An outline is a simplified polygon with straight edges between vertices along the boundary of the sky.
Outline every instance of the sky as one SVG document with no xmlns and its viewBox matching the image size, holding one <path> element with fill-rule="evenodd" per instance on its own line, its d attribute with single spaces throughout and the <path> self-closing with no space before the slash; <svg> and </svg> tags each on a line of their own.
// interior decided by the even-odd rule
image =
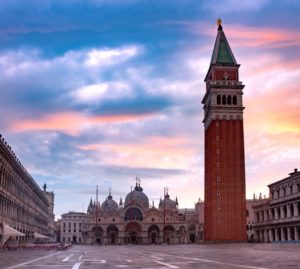
<svg viewBox="0 0 300 269">
<path fill-rule="evenodd" d="M 135 176 L 140 177 L 142 186 L 150 201 L 157 205 L 164 192 L 164 187 L 168 187 L 171 198 L 178 197 L 179 208 L 192 208 L 199 198 L 204 199 L 204 136 L 202 99 L 205 92 L 204 78 L 208 69 L 217 31 L 216 20 L 221 17 L 224 31 L 240 68 L 240 79 L 245 85 L 243 98 L 245 107 L 244 114 L 247 198 L 253 198 L 253 192 L 268 195 L 267 185 L 285 177 L 296 168 L 300 168 L 300 29 L 300 2 L 291 0 L 281 1 L 257 0 L 246 1 L 148 0 L 43 0 L 0 0 L 0 131 L 39 186 L 47 183 L 47 190 L 55 192 L 55 214 L 58 216 L 69 211 L 85 211 L 91 198 L 95 199 L 96 185 L 99 185 L 99 201 L 103 203 L 111 186 L 113 198 L 118 202 L 125 197 L 135 183 Z"/>
</svg>

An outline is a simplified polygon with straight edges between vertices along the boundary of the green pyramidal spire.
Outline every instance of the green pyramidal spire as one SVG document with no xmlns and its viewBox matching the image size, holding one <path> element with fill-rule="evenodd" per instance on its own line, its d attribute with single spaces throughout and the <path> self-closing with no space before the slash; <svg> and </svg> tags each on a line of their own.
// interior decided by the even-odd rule
<svg viewBox="0 0 300 269">
<path fill-rule="evenodd" d="M 229 64 L 236 65 L 237 63 L 233 54 L 230 47 L 223 30 L 223 28 L 221 24 L 221 21 L 218 21 L 218 33 L 216 39 L 212 56 L 211 60 L 211 64 Z"/>
</svg>

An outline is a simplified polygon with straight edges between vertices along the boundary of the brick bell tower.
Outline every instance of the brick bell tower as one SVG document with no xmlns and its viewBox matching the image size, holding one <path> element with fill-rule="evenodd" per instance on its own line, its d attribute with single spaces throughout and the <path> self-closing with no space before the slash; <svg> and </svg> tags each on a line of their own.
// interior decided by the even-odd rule
<svg viewBox="0 0 300 269">
<path fill-rule="evenodd" d="M 239 80 L 239 75 L 238 70 L 240 65 L 236 61 L 225 35 L 221 24 L 221 20 L 218 20 L 218 30 L 211 61 L 208 72 L 205 78 L 206 86 L 206 92 L 202 102 L 204 106 L 205 113 L 203 122 L 205 127 L 205 218 L 204 233 L 205 241 L 218 242 L 241 242 L 246 241 L 247 237 L 246 232 L 246 208 L 245 185 L 245 169 L 244 146 L 243 119 L 243 102 L 242 98 L 244 85 Z"/>
</svg>

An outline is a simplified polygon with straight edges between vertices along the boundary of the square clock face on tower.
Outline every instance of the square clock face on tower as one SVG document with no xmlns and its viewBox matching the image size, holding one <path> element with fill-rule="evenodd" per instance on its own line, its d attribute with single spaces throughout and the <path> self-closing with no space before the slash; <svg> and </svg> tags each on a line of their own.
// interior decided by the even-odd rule
<svg viewBox="0 0 300 269">
<path fill-rule="evenodd" d="M 231 80 L 237 81 L 237 70 L 229 69 L 216 69 L 214 73 L 214 76 L 216 80 Z"/>
</svg>

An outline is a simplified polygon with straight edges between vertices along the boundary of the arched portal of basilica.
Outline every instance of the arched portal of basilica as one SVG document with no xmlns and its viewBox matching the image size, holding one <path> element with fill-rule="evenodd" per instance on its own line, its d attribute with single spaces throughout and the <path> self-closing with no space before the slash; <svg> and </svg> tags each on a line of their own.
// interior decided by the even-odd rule
<svg viewBox="0 0 300 269">
<path fill-rule="evenodd" d="M 155 224 L 154 224 L 150 226 L 148 230 L 148 238 L 150 239 L 148 243 L 153 244 L 157 244 L 160 240 L 160 231 L 159 227 Z"/>
<path fill-rule="evenodd" d="M 125 227 L 125 243 L 134 244 L 142 244 L 143 242 L 142 229 L 140 224 L 136 222 L 129 222 Z"/>
</svg>

